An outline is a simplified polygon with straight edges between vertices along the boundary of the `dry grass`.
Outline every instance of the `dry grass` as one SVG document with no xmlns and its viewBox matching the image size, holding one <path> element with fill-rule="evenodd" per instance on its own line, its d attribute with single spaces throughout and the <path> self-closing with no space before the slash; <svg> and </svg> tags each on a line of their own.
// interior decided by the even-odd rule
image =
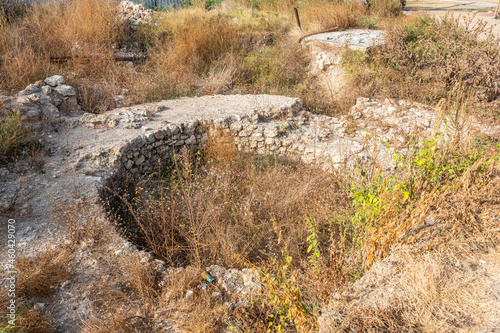
<svg viewBox="0 0 500 333">
<path fill-rule="evenodd" d="M 350 89 L 363 96 L 385 97 L 418 101 L 429 104 L 436 104 L 443 98 L 447 98 L 450 93 L 456 93 L 461 90 L 472 89 L 477 102 L 473 108 L 484 109 L 488 115 L 498 114 L 498 107 L 490 104 L 484 105 L 479 102 L 491 102 L 500 92 L 497 84 L 500 73 L 498 64 L 500 53 L 499 41 L 491 34 L 484 23 L 472 24 L 471 20 L 465 20 L 449 15 L 441 20 L 424 16 L 418 17 L 409 17 L 398 21 L 388 27 L 386 45 L 380 50 L 364 55 L 358 52 L 347 52 L 344 58 L 351 75 Z M 477 38 L 484 35 L 482 40 Z"/>
<path fill-rule="evenodd" d="M 12 22 L 5 20 L 0 21 L 0 49 L 2 56 L 0 60 L 0 91 L 10 92 L 24 88 L 27 84 L 55 73 L 64 75 L 69 83 L 76 87 L 80 103 L 85 111 L 99 113 L 114 107 L 114 97 L 124 89 L 128 90 L 131 101 L 136 103 L 185 96 L 221 93 L 270 93 L 304 97 L 309 110 L 332 113 L 341 106 L 324 98 L 322 90 L 314 86 L 315 79 L 307 73 L 308 53 L 296 44 L 297 32 L 289 33 L 295 24 L 292 14 L 293 3 L 288 1 L 238 2 L 225 3 L 208 12 L 203 3 L 157 16 L 158 26 L 142 26 L 133 37 L 124 23 L 117 20 L 116 3 L 105 0 L 79 0 L 63 4 L 49 3 L 33 6 L 22 16 Z M 375 3 L 369 10 L 356 1 L 340 2 L 322 1 L 318 3 L 307 1 L 300 8 L 304 31 L 310 32 L 334 26 L 345 28 L 360 26 L 376 26 L 385 19 L 396 15 L 383 7 L 384 1 Z M 137 43 L 139 49 L 148 55 L 146 62 L 129 65 L 114 62 L 113 49 L 125 43 Z"/>
<path fill-rule="evenodd" d="M 50 319 L 45 314 L 43 309 L 34 307 L 34 303 L 42 301 L 47 303 L 57 291 L 60 284 L 68 280 L 70 277 L 69 263 L 72 257 L 71 251 L 65 247 L 59 247 L 55 248 L 50 248 L 44 252 L 34 257 L 29 257 L 23 256 L 17 259 L 16 266 L 16 270 L 18 273 L 16 283 L 16 317 L 14 327 L 7 322 L 11 319 L 6 316 L 7 312 L 3 312 L 0 318 L 0 325 L 2 332 L 10 333 L 19 332 L 47 333 L 54 332 L 55 328 L 50 323 Z M 7 308 L 9 298 L 5 297 L 0 302 L 3 308 Z"/>
<path fill-rule="evenodd" d="M 4 317 L 0 318 L 0 330 L 4 333 L 51 333 L 56 332 L 54 328 L 50 323 L 50 321 L 41 311 L 28 306 L 23 305 L 18 308 L 18 314 L 17 319 L 14 326 L 8 325 L 7 320 L 4 320 Z M 7 302 L 5 302 L 5 307 L 4 306 L 4 302 L 0 302 L 3 308 L 7 307 Z"/>
<path fill-rule="evenodd" d="M 483 292 L 482 279 L 479 273 L 474 274 L 467 268 L 462 269 L 456 266 L 457 258 L 451 253 L 436 253 L 425 255 L 416 259 L 406 256 L 405 266 L 402 270 L 400 285 L 403 289 L 403 295 L 400 301 L 414 311 L 407 311 L 408 322 L 418 322 L 423 326 L 425 331 L 433 331 L 437 330 L 452 331 L 460 327 L 471 327 L 482 322 L 486 318 L 481 318 L 481 314 L 485 312 L 485 308 L 478 302 Z"/>
<path fill-rule="evenodd" d="M 20 296 L 29 299 L 33 298 L 38 299 L 53 295 L 57 291 L 56 287 L 70 277 L 69 264 L 71 257 L 69 249 L 65 248 L 51 248 L 44 253 L 39 257 L 22 257 L 18 259 L 17 265 L 17 269 L 20 273 L 17 283 L 17 288 Z"/>
<path fill-rule="evenodd" d="M 105 271 L 107 278 L 95 280 L 91 286 L 92 294 L 92 313 L 90 317 L 84 320 L 82 324 L 83 328 L 81 332 L 143 332 L 151 327 L 153 314 L 158 302 L 158 295 L 156 279 L 156 273 L 149 263 L 143 261 L 135 252 L 132 256 L 121 256 L 114 260 L 106 260 Z"/>
<path fill-rule="evenodd" d="M 87 198 L 75 195 L 71 200 L 64 203 L 65 205 L 57 204 L 52 213 L 52 219 L 62 230 L 70 242 L 75 245 L 79 245 L 84 244 L 91 247 L 99 248 L 107 244 L 110 240 L 114 231 L 111 223 L 107 220 L 104 211 L 96 204 L 92 204 L 93 200 L 89 202 Z"/>
<path fill-rule="evenodd" d="M 203 8 L 192 8 L 165 14 L 161 21 L 163 33 L 153 40 L 152 55 L 146 66 L 155 68 L 158 76 L 148 89 L 147 98 L 151 99 L 168 98 L 184 95 L 214 93 L 276 93 L 293 94 L 298 90 L 300 82 L 305 78 L 308 59 L 295 43 L 285 35 L 291 23 L 283 20 L 283 16 L 257 13 L 242 9 L 232 13 L 217 11 L 207 13 Z M 237 17 L 238 21 L 232 20 L 233 16 Z"/>
<path fill-rule="evenodd" d="M 488 285 L 483 272 L 474 268 L 476 259 L 464 257 L 451 251 L 440 251 L 417 256 L 401 248 L 394 252 L 391 258 L 398 263 L 395 271 L 380 282 L 379 289 L 392 290 L 382 297 L 374 295 L 362 298 L 358 301 L 351 299 L 341 299 L 333 300 L 329 307 L 342 314 L 342 319 L 328 327 L 334 331 L 347 332 L 392 332 L 396 331 L 415 332 L 472 332 L 477 331 L 479 325 L 486 325 L 491 321 L 490 310 L 481 300 L 488 291 Z M 367 275 L 373 276 L 371 272 Z"/>
<path fill-rule="evenodd" d="M 141 242 L 145 242 L 155 253 L 174 265 L 192 264 L 200 267 L 212 263 L 228 266 L 240 266 L 242 258 L 254 262 L 280 254 L 280 249 L 276 247 L 278 239 L 286 243 L 290 254 L 298 258 L 304 257 L 308 227 L 304 219 L 306 214 L 312 217 L 320 230 L 328 229 L 329 218 L 342 202 L 342 194 L 336 177 L 319 170 L 275 157 L 258 157 L 235 151 L 234 147 L 213 143 L 208 153 L 193 162 L 186 153 L 166 175 L 166 181 L 150 179 L 137 186 L 137 197 L 128 204 L 134 221 L 139 228 Z M 230 151 L 221 155 L 225 148 Z"/>
<path fill-rule="evenodd" d="M 218 287 L 214 284 L 208 284 L 204 290 L 199 288 L 202 282 L 201 275 L 202 270 L 189 266 L 182 270 L 165 275 L 164 286 L 162 286 L 158 312 L 159 316 L 165 319 L 175 320 L 179 325 L 183 329 L 190 332 L 216 332 L 224 327 L 222 320 L 225 314 L 225 308 L 223 305 L 223 296 L 217 297 L 212 297 L 212 293 L 217 292 L 224 294 L 222 288 Z M 188 290 L 194 292 L 189 296 L 185 296 Z M 177 319 L 174 311 L 179 311 Z M 226 312 L 232 312 L 228 308 Z M 184 320 L 178 320 L 182 318 L 183 316 Z"/>
<path fill-rule="evenodd" d="M 115 6 L 112 2 L 103 0 L 78 0 L 67 4 L 48 2 L 29 7 L 26 14 L 14 23 L 0 22 L 0 31 L 2 56 L 0 60 L 1 68 L 0 74 L 3 83 L 0 89 L 9 91 L 23 88 L 29 83 L 41 79 L 56 68 L 49 60 L 54 59 L 72 57 L 77 64 L 86 57 L 99 58 L 106 57 L 112 44 L 121 42 L 126 34 L 122 26 L 117 19 Z M 93 75 L 105 71 L 111 60 L 108 55 L 107 61 L 89 61 L 85 67 Z"/>
<path fill-rule="evenodd" d="M 340 2 L 322 1 L 318 3 L 310 4 L 298 10 L 302 21 L 306 23 L 305 27 L 306 31 L 313 32 L 336 27 L 340 30 L 356 27 L 361 16 L 368 15 L 368 9 L 362 5 L 360 1 L 352 0 L 354 1 L 344 1 Z"/>
</svg>

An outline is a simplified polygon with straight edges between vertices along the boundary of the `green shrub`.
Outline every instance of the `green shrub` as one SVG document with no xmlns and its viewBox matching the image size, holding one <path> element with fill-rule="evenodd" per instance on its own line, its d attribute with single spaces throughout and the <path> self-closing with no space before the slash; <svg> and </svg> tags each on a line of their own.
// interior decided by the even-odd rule
<svg viewBox="0 0 500 333">
<path fill-rule="evenodd" d="M 0 121 L 0 161 L 5 161 L 16 155 L 19 151 L 27 146 L 33 138 L 33 133 L 31 129 L 26 126 L 19 113 L 8 115 L 6 119 Z"/>
<path fill-rule="evenodd" d="M 500 79 L 500 47 L 496 37 L 490 34 L 485 25 L 480 23 L 464 22 L 449 15 L 440 20 L 426 16 L 415 18 L 408 18 L 406 23 L 395 24 L 388 29 L 384 46 L 379 49 L 370 51 L 365 58 L 353 58 L 351 53 L 345 52 L 344 63 L 348 64 L 347 70 L 350 75 L 349 89 L 357 92 L 357 95 L 382 98 L 408 99 L 434 105 L 454 91 L 471 89 L 478 108 L 482 108 L 487 113 L 498 113 L 498 108 L 484 107 L 479 103 L 492 101 L 500 92 L 497 83 Z"/>
<path fill-rule="evenodd" d="M 420 233 L 423 220 L 429 216 L 431 210 L 439 209 L 439 214 L 459 214 L 460 218 L 455 219 L 456 225 L 441 226 L 435 233 L 429 232 L 431 238 L 447 237 L 451 235 L 465 235 L 468 227 L 464 215 L 473 218 L 479 210 L 471 204 L 461 212 L 457 212 L 453 207 L 448 207 L 449 211 L 437 204 L 438 201 L 451 202 L 450 195 L 456 196 L 458 200 L 469 197 L 471 189 L 476 190 L 494 183 L 491 179 L 492 168 L 496 168 L 500 159 L 500 145 L 495 146 L 478 140 L 472 141 L 468 135 L 457 136 L 456 132 L 451 136 L 450 131 L 436 130 L 433 136 L 422 141 L 416 139 L 407 145 L 405 154 L 396 153 L 394 159 L 396 170 L 392 174 L 385 171 L 379 171 L 368 177 L 369 173 L 360 168 L 361 183 L 353 184 L 350 195 L 356 211 L 352 218 L 352 224 L 355 230 L 353 239 L 356 247 L 363 251 L 365 267 L 369 267 L 375 259 L 386 255 L 392 245 L 418 240 L 424 235 Z M 453 125 L 455 132 L 460 127 L 455 120 Z M 462 122 L 467 121 L 463 117 Z"/>
</svg>

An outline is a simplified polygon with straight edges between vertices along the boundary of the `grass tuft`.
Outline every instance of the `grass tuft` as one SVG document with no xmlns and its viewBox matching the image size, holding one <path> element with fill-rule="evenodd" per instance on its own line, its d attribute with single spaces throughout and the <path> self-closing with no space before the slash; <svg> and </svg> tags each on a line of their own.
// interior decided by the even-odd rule
<svg viewBox="0 0 500 333">
<path fill-rule="evenodd" d="M 24 148 L 32 142 L 34 138 L 34 133 L 27 125 L 19 113 L 14 113 L 9 115 L 4 119 L 0 119 L 0 161 L 5 162 L 12 159 L 15 156 Z"/>
</svg>

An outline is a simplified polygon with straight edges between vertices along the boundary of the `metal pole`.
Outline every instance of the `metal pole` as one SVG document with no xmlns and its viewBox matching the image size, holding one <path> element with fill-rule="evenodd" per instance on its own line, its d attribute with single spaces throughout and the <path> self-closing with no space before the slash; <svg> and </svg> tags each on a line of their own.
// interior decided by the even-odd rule
<svg viewBox="0 0 500 333">
<path fill-rule="evenodd" d="M 300 30 L 302 31 L 301 24 L 299 16 L 298 10 L 295 6 L 294 8 L 295 16 L 297 24 Z"/>
<path fill-rule="evenodd" d="M 497 19 L 499 7 L 500 5 L 500 0 L 499 0 L 495 11 L 494 18 L 495 19 Z"/>
<path fill-rule="evenodd" d="M 303 36 L 299 39 L 299 43 L 305 38 L 318 34 L 324 33 L 331 32 L 338 30 L 338 27 L 336 27 L 328 29 L 313 33 Z"/>
</svg>

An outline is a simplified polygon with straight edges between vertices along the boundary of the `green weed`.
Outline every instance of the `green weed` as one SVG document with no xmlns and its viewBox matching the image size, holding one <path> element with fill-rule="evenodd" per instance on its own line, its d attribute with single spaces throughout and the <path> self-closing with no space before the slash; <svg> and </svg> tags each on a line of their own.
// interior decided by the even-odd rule
<svg viewBox="0 0 500 333">
<path fill-rule="evenodd" d="M 8 115 L 4 120 L 0 120 L 0 161 L 6 161 L 15 156 L 33 140 L 34 134 L 32 130 L 27 126 L 25 121 L 22 118 L 19 112 Z"/>
</svg>

